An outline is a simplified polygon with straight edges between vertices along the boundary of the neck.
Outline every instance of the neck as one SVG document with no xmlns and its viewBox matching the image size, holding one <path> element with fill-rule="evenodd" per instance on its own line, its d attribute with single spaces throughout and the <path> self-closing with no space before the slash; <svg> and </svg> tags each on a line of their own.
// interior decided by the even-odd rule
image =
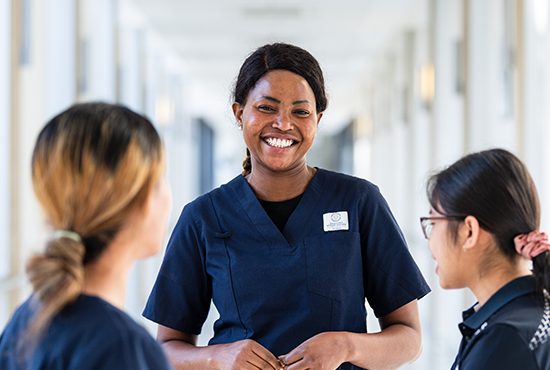
<svg viewBox="0 0 550 370">
<path fill-rule="evenodd" d="M 486 303 L 489 299 L 494 294 L 505 285 L 511 281 L 519 277 L 531 275 L 527 261 L 521 261 L 520 263 L 500 268 L 495 268 L 489 272 L 481 275 L 473 282 L 469 286 L 469 287 L 477 299 L 479 304 L 479 307 Z"/>
<path fill-rule="evenodd" d="M 284 201 L 298 196 L 304 192 L 311 179 L 317 170 L 308 166 L 305 163 L 301 166 L 287 171 L 281 172 L 270 171 L 258 166 L 252 166 L 253 170 L 246 178 L 248 182 L 255 192 L 259 199 L 270 201 Z"/>
<path fill-rule="evenodd" d="M 133 246 L 122 246 L 114 240 L 100 256 L 97 260 L 85 267 L 85 281 L 83 293 L 89 295 L 98 296 L 118 308 L 123 309 L 125 300 L 127 277 L 133 261 L 128 254 Z"/>
</svg>

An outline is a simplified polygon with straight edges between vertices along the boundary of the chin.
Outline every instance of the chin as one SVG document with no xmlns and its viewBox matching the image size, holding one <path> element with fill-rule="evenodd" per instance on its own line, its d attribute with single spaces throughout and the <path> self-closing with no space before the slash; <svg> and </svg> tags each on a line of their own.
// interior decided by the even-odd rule
<svg viewBox="0 0 550 370">
<path fill-rule="evenodd" d="M 441 288 L 444 289 L 448 290 L 453 289 L 459 289 L 463 287 L 460 285 L 449 281 L 445 281 L 445 280 L 440 278 L 439 283 Z"/>
<path fill-rule="evenodd" d="M 292 170 L 298 167 L 298 166 L 295 162 L 291 162 L 289 163 L 277 163 L 269 164 L 268 167 L 271 171 L 276 172 L 284 172 Z"/>
</svg>

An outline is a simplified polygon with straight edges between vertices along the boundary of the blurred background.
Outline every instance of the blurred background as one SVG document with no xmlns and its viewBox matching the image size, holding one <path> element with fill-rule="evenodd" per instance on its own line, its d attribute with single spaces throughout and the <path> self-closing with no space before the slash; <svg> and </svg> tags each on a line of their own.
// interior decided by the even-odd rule
<svg viewBox="0 0 550 370">
<path fill-rule="evenodd" d="M 49 233 L 31 189 L 30 156 L 38 132 L 48 119 L 74 102 L 96 100 L 119 102 L 152 118 L 165 141 L 169 163 L 168 173 L 174 196 L 170 231 L 185 203 L 240 174 L 245 148 L 230 109 L 232 86 L 242 61 L 254 48 L 269 42 L 282 41 L 296 44 L 312 52 L 324 69 L 330 101 L 308 163 L 369 179 L 380 187 L 404 231 L 414 256 L 434 291 L 420 302 L 425 345 L 421 357 L 405 369 L 448 369 L 458 347 L 460 312 L 475 302 L 473 297 L 462 291 L 440 291 L 427 245 L 421 234 L 418 219 L 429 211 L 423 190 L 428 174 L 453 162 L 465 153 L 495 147 L 508 148 L 526 162 L 539 188 L 543 210 L 543 229 L 550 230 L 550 62 L 549 0 L 283 0 L 277 1 L 255 0 L 0 0 L 0 328 L 4 326 L 14 309 L 30 292 L 24 274 L 25 261 L 31 252 L 41 249 Z M 131 315 L 152 331 L 156 327 L 139 316 L 159 267 L 162 255 L 139 263 L 133 271 L 126 305 Z M 213 310 L 199 340 L 207 342 L 216 314 Z M 373 315 L 369 315 L 369 327 L 377 328 Z"/>
</svg>

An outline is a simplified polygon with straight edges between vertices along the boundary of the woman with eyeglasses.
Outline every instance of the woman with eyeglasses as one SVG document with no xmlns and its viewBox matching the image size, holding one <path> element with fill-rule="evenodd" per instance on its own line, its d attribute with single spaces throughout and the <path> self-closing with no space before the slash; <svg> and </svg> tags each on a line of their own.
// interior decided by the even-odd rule
<svg viewBox="0 0 550 370">
<path fill-rule="evenodd" d="M 440 284 L 444 289 L 469 288 L 479 302 L 463 313 L 464 321 L 458 325 L 463 338 L 452 370 L 550 370 L 550 342 L 548 338 L 550 331 L 550 245 L 546 234 L 539 231 L 540 221 L 540 205 L 535 185 L 524 164 L 510 152 L 500 149 L 494 149 L 468 155 L 428 179 L 427 194 L 431 207 L 430 216 L 421 218 L 421 225 L 436 263 Z"/>
</svg>

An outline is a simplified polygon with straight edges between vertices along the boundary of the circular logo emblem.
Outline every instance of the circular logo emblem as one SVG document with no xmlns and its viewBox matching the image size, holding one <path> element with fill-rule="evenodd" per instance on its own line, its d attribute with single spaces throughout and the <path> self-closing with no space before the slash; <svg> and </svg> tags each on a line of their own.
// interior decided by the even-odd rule
<svg viewBox="0 0 550 370">
<path fill-rule="evenodd" d="M 338 213 L 332 213 L 330 217 L 332 222 L 337 222 L 341 220 L 341 215 Z"/>
</svg>

